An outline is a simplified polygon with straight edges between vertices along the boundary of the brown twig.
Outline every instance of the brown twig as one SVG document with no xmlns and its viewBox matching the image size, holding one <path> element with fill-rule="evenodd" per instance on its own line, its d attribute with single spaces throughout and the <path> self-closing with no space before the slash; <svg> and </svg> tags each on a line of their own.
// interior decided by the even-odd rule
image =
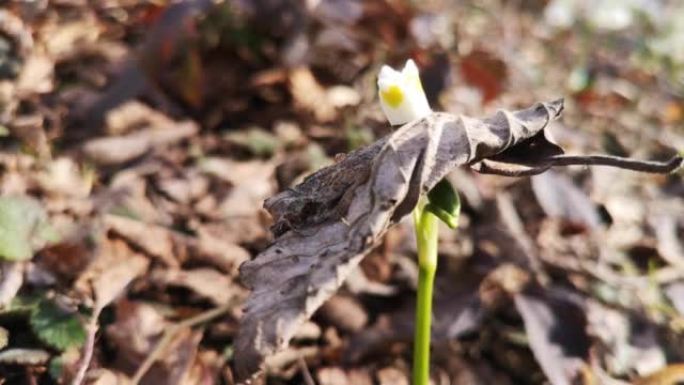
<svg viewBox="0 0 684 385">
<path fill-rule="evenodd" d="M 71 383 L 73 385 L 81 385 L 85 379 L 85 376 L 90 365 L 94 352 L 94 348 L 98 326 L 98 319 L 103 308 L 99 306 L 95 308 L 86 328 L 87 328 L 87 336 L 80 365 L 75 376 Z"/>
<path fill-rule="evenodd" d="M 491 161 L 486 159 L 474 165 L 473 169 L 482 174 L 489 174 L 513 177 L 518 177 L 531 176 L 543 173 L 552 167 L 561 166 L 580 165 L 587 166 L 591 165 L 616 167 L 618 168 L 642 172 L 653 173 L 669 173 L 674 171 L 681 167 L 683 163 L 682 157 L 676 155 L 666 162 L 654 161 L 646 161 L 606 155 L 592 155 L 588 156 L 576 155 L 558 155 L 545 158 L 543 166 L 532 166 L 523 168 L 523 166 L 517 165 L 512 166 L 504 162 Z"/>
<path fill-rule="evenodd" d="M 209 321 L 226 313 L 234 307 L 234 301 L 229 301 L 228 303 L 201 313 L 197 315 L 182 321 L 168 328 L 164 333 L 160 340 L 137 370 L 131 382 L 131 385 L 137 385 L 143 377 L 160 357 L 162 353 L 167 346 L 173 339 L 179 331 L 185 328 L 190 328 Z"/>
<path fill-rule="evenodd" d="M 305 359 L 301 356 L 299 356 L 298 361 L 303 378 L 306 385 L 316 385 L 316 384 L 306 363 Z"/>
<path fill-rule="evenodd" d="M 656 161 L 648 161 L 605 155 L 592 155 L 588 156 L 568 155 L 556 155 L 548 158 L 548 161 L 554 166 L 581 165 L 599 165 L 616 167 L 635 171 L 653 173 L 669 173 L 679 168 L 683 163 L 683 158 L 680 156 L 674 156 L 669 160 L 664 162 Z"/>
</svg>

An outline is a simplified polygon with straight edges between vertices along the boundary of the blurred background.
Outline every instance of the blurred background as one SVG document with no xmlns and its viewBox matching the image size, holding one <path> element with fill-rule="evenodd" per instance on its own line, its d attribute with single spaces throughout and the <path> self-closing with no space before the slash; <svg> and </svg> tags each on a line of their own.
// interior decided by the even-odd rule
<svg viewBox="0 0 684 385">
<path fill-rule="evenodd" d="M 676 0 L 492 0 L 472 1 L 324 0 L 144 1 L 122 0 L 4 0 L 0 14 L 0 384 L 232 384 L 233 343 L 247 291 L 240 285 L 237 267 L 269 245 L 271 218 L 262 208 L 263 200 L 333 161 L 334 156 L 361 147 L 391 132 L 377 101 L 376 76 L 383 63 L 400 68 L 408 57 L 415 59 L 433 109 L 477 117 L 565 96 L 565 116 L 549 130 L 569 154 L 599 153 L 662 160 L 684 150 L 684 3 Z M 433 377 L 434 384 L 675 384 L 684 377 L 684 174 L 650 175 L 600 167 L 571 167 L 528 178 L 487 177 L 462 168 L 448 176 L 461 194 L 464 207 L 459 230 L 441 229 L 434 326 Z M 288 349 L 270 358 L 259 384 L 382 385 L 408 384 L 417 269 L 410 222 L 394 227 L 345 284 L 301 329 Z"/>
</svg>

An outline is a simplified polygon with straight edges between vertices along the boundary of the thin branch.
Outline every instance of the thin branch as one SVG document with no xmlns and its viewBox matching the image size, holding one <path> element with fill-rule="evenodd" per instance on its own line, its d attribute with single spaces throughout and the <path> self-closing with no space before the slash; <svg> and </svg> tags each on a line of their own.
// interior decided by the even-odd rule
<svg viewBox="0 0 684 385">
<path fill-rule="evenodd" d="M 77 372 L 71 384 L 74 385 L 80 385 L 84 382 L 86 374 L 91 362 L 94 352 L 94 348 L 98 326 L 98 320 L 103 308 L 99 306 L 95 308 L 87 326 L 87 336 L 81 361 Z"/>
<path fill-rule="evenodd" d="M 316 384 L 308 367 L 305 360 L 302 356 L 298 356 L 298 361 L 303 378 L 306 385 L 316 385 Z"/>
<path fill-rule="evenodd" d="M 537 175 L 546 171 L 551 167 L 575 165 L 581 165 L 586 166 L 590 165 L 607 166 L 642 172 L 667 174 L 676 170 L 684 164 L 681 156 L 675 156 L 666 162 L 654 161 L 647 161 L 604 155 L 592 155 L 588 156 L 576 155 L 557 155 L 543 159 L 543 166 L 535 166 L 529 167 L 516 164 L 512 166 L 508 163 L 493 161 L 486 159 L 475 164 L 471 167 L 476 171 L 482 174 L 489 174 L 513 177 L 520 177 Z"/>
<path fill-rule="evenodd" d="M 669 160 L 664 162 L 656 161 L 648 161 L 605 155 L 592 155 L 588 156 L 568 155 L 557 155 L 546 159 L 554 166 L 581 165 L 599 165 L 616 167 L 635 171 L 653 173 L 669 173 L 679 168 L 683 163 L 683 158 L 680 156 L 674 156 Z"/>
<path fill-rule="evenodd" d="M 170 343 L 180 330 L 187 328 L 191 328 L 198 325 L 209 321 L 226 313 L 235 306 L 234 301 L 229 301 L 228 303 L 201 313 L 197 315 L 182 321 L 170 327 L 166 330 L 158 343 L 137 370 L 131 382 L 131 385 L 137 385 L 143 377 L 149 370 L 152 366 L 161 356 L 164 350 Z"/>
<path fill-rule="evenodd" d="M 474 170 L 481 174 L 487 174 L 511 177 L 521 177 L 537 175 L 546 171 L 552 166 L 546 166 L 523 168 L 518 167 L 516 168 L 507 168 L 502 166 L 504 163 L 490 161 L 488 160 L 484 160 L 472 166 Z"/>
</svg>

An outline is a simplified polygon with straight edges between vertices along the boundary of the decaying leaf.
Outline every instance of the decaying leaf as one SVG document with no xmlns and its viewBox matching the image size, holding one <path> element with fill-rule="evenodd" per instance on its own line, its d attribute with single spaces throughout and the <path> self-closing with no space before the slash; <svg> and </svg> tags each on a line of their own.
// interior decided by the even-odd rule
<svg viewBox="0 0 684 385">
<path fill-rule="evenodd" d="M 93 139 L 85 144 L 83 148 L 86 155 L 96 163 L 106 165 L 113 165 L 123 163 L 131 160 L 143 155 L 154 147 L 174 143 L 195 135 L 199 130 L 196 124 L 187 120 L 174 125 L 164 127 L 150 128 L 126 135 Z"/>
<path fill-rule="evenodd" d="M 584 192 L 573 184 L 570 179 L 560 174 L 552 172 L 548 172 L 532 177 L 531 182 L 533 191 L 540 205 L 547 215 L 551 217 L 559 217 L 578 224 L 582 224 L 590 228 L 599 228 L 601 225 L 601 220 L 595 206 Z"/>
<path fill-rule="evenodd" d="M 579 164 L 601 164 L 641 170 L 667 172 L 678 167 L 683 160 L 678 156 L 666 164 L 654 162 L 642 162 L 602 156 L 584 157 L 563 155 L 562 149 L 545 138 L 544 130 L 563 110 L 562 99 L 517 111 L 500 111 L 488 118 L 478 119 L 442 113 L 434 113 L 425 118 L 406 124 L 388 136 L 365 148 L 355 151 L 334 165 L 324 168 L 306 179 L 302 184 L 266 200 L 265 206 L 275 219 L 274 232 L 277 240 L 255 259 L 242 265 L 241 274 L 243 281 L 252 291 L 247 303 L 236 343 L 235 369 L 239 378 L 246 379 L 258 370 L 265 357 L 286 346 L 300 325 L 312 315 L 339 287 L 347 276 L 390 226 L 411 212 L 420 198 L 456 166 L 469 165 L 479 171 L 508 175 L 522 175 L 540 173 L 556 165 Z"/>
<path fill-rule="evenodd" d="M 0 364 L 21 365 L 40 365 L 45 363 L 49 360 L 50 356 L 47 351 L 40 349 L 32 349 L 17 348 L 13 349 L 9 349 L 5 350 L 0 353 Z"/>
<path fill-rule="evenodd" d="M 110 267 L 102 272 L 102 273 L 93 283 L 93 289 L 95 293 L 96 303 L 96 308 L 101 309 L 110 304 L 117 296 L 121 294 L 131 281 L 137 277 L 145 273 L 149 264 L 149 260 L 135 255 L 126 260 Z"/>
<path fill-rule="evenodd" d="M 520 293 L 514 296 L 515 306 L 523 319 L 531 350 L 552 385 L 572 385 L 588 355 L 589 337 L 584 333 L 586 322 L 582 317 L 582 309 L 569 302 L 553 302 L 539 296 Z"/>
</svg>

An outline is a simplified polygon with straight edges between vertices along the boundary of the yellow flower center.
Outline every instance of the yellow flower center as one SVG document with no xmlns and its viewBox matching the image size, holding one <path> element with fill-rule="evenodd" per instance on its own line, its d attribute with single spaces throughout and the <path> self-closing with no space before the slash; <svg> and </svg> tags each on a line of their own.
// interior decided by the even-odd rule
<svg viewBox="0 0 684 385">
<path fill-rule="evenodd" d="M 393 85 L 389 87 L 388 86 L 387 90 L 381 92 L 381 96 L 384 102 L 388 105 L 394 108 L 398 107 L 403 101 L 404 97 L 403 92 L 400 87 L 396 85 Z"/>
</svg>

